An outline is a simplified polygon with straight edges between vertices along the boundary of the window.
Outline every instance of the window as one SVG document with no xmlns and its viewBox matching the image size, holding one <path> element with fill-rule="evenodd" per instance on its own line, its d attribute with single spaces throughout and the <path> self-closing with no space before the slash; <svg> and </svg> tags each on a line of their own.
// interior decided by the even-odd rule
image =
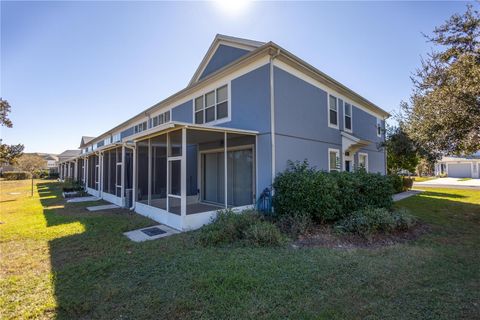
<svg viewBox="0 0 480 320">
<path fill-rule="evenodd" d="M 352 105 L 348 103 L 345 103 L 344 106 L 344 130 L 347 131 L 352 131 Z"/>
<path fill-rule="evenodd" d="M 118 142 L 121 140 L 121 134 L 119 133 L 116 134 L 112 136 L 112 141 L 113 143 Z"/>
<path fill-rule="evenodd" d="M 157 125 L 161 125 L 170 121 L 170 110 L 169 110 L 154 117 L 153 116 L 152 123 L 152 127 L 159 126 Z"/>
<path fill-rule="evenodd" d="M 358 164 L 359 168 L 363 168 L 364 169 L 368 172 L 368 154 L 366 153 L 359 153 Z"/>
<path fill-rule="evenodd" d="M 329 155 L 329 171 L 340 171 L 340 154 L 338 149 L 328 149 Z"/>
<path fill-rule="evenodd" d="M 201 124 L 211 122 L 222 119 L 228 118 L 228 85 L 225 85 L 217 89 L 207 93 L 205 95 L 198 97 L 194 100 L 195 124 Z"/>
<path fill-rule="evenodd" d="M 107 137 L 109 138 L 104 139 L 104 145 L 107 145 L 111 143 L 111 137 Z"/>
<path fill-rule="evenodd" d="M 382 133 L 382 126 L 381 121 L 378 117 L 377 119 L 376 130 L 378 138 L 379 137 L 381 137 Z"/>
<path fill-rule="evenodd" d="M 144 122 L 139 124 L 135 126 L 134 127 L 134 133 L 139 133 L 146 130 L 147 128 L 147 123 L 146 121 Z"/>
<path fill-rule="evenodd" d="M 329 125 L 331 127 L 338 128 L 338 111 L 337 104 L 338 102 L 336 97 L 329 95 L 329 115 L 328 113 Z"/>
</svg>

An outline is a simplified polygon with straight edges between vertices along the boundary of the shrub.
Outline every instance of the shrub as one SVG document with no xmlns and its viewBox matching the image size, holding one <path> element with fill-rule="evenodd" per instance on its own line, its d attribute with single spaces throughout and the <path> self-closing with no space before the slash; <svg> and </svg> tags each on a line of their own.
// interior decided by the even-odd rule
<svg viewBox="0 0 480 320">
<path fill-rule="evenodd" d="M 398 193 L 403 192 L 403 184 L 402 177 L 398 175 L 390 175 L 388 176 L 389 178 L 395 193 Z"/>
<path fill-rule="evenodd" d="M 24 171 L 7 171 L 2 173 L 2 175 L 5 180 L 20 180 L 31 179 L 32 177 L 31 173 Z"/>
<path fill-rule="evenodd" d="M 320 222 L 334 222 L 346 217 L 349 213 L 368 206 L 390 208 L 393 204 L 392 200 L 393 188 L 390 178 L 379 174 L 372 174 L 362 170 L 350 173 L 346 172 L 330 173 L 319 171 L 309 167 L 305 160 L 303 163 L 298 163 L 289 162 L 287 169 L 276 177 L 273 186 L 275 190 L 273 201 L 275 212 L 281 216 L 298 214 L 308 215 L 313 219 Z"/>
<path fill-rule="evenodd" d="M 405 209 L 401 209 L 394 212 L 393 213 L 384 208 L 378 208 L 368 207 L 361 210 L 356 211 L 346 218 L 338 222 L 335 226 L 336 230 L 342 232 L 357 234 L 363 237 L 367 238 L 373 234 L 381 232 L 388 233 L 395 230 L 402 231 L 408 230 L 416 224 L 416 219 L 408 213 Z"/>
<path fill-rule="evenodd" d="M 41 179 L 47 178 L 49 174 L 49 170 L 36 170 L 34 173 L 34 178 Z"/>
<path fill-rule="evenodd" d="M 244 238 L 246 241 L 248 243 L 255 246 L 277 246 L 281 245 L 285 243 L 286 239 L 282 234 L 276 225 L 266 221 L 257 221 L 249 226 L 244 232 Z"/>
<path fill-rule="evenodd" d="M 300 214 L 296 213 L 292 215 L 284 215 L 280 217 L 276 223 L 280 230 L 294 239 L 298 238 L 298 236 L 304 234 L 308 232 L 312 225 L 312 220 L 310 216 L 306 214 Z"/>
<path fill-rule="evenodd" d="M 53 179 L 58 179 L 59 177 L 59 173 L 57 172 L 50 172 L 48 176 L 48 178 Z"/>
<path fill-rule="evenodd" d="M 404 191 L 410 190 L 413 186 L 414 179 L 409 177 L 403 177 L 403 184 L 402 186 Z"/>
<path fill-rule="evenodd" d="M 230 209 L 218 211 L 216 218 L 212 222 L 201 229 L 198 240 L 203 246 L 226 244 L 235 242 L 243 238 L 245 230 L 254 223 L 260 220 L 260 216 L 256 212 L 250 211 L 245 211 L 241 213 L 237 213 Z"/>
<path fill-rule="evenodd" d="M 75 181 L 71 179 L 69 179 L 65 181 L 63 186 L 62 189 L 63 192 L 67 192 L 82 191 L 84 190 L 83 184 L 79 181 Z"/>
<path fill-rule="evenodd" d="M 331 219 L 338 215 L 341 210 L 338 203 L 339 191 L 337 185 L 330 175 L 326 173 L 317 171 L 309 167 L 306 161 L 302 163 L 289 161 L 287 169 L 276 177 L 273 186 L 275 193 L 273 197 L 272 202 L 276 214 L 281 215 L 291 215 L 295 214 L 308 215 L 317 220 L 322 221 Z"/>
</svg>

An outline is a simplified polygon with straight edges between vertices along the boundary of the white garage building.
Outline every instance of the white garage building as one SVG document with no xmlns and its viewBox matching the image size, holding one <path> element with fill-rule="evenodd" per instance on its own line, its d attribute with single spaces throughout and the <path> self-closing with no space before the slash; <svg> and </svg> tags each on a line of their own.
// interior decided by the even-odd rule
<svg viewBox="0 0 480 320">
<path fill-rule="evenodd" d="M 462 157 L 443 157 L 435 166 L 435 175 L 445 175 L 449 177 L 460 178 L 480 178 L 480 152 L 478 152 L 473 155 Z"/>
</svg>

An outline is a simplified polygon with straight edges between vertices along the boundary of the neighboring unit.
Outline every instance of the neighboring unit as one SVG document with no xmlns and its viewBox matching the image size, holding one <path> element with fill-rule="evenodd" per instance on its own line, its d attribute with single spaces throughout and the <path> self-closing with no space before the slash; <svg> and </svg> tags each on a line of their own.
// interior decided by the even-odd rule
<svg viewBox="0 0 480 320">
<path fill-rule="evenodd" d="M 218 34 L 187 87 L 112 129 L 97 137 L 81 137 L 81 154 L 62 162 L 61 178 L 70 177 L 84 182 L 89 193 L 116 204 L 133 209 L 137 212 L 179 230 L 195 229 L 210 221 L 221 208 L 242 208 L 254 205 L 264 189 L 270 188 L 275 175 L 286 168 L 288 160 L 299 161 L 308 160 L 310 164 L 326 171 L 353 171 L 362 166 L 369 172 L 386 174 L 385 151 L 377 148 L 384 139 L 384 126 L 388 113 L 338 82 L 272 42 L 265 43 L 225 36 Z"/>
<path fill-rule="evenodd" d="M 460 178 L 480 178 L 480 151 L 470 156 L 456 156 L 444 157 L 436 163 L 435 168 L 435 175 L 439 176 L 444 175 L 449 177 Z"/>
</svg>

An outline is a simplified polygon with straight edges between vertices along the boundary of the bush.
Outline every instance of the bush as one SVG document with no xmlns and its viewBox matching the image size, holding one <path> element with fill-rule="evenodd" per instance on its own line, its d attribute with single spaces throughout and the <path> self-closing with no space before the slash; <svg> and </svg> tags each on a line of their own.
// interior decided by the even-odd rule
<svg viewBox="0 0 480 320">
<path fill-rule="evenodd" d="M 305 160 L 303 163 L 298 163 L 289 162 L 288 167 L 284 172 L 277 175 L 273 184 L 275 191 L 272 201 L 275 211 L 279 216 L 296 214 L 308 215 L 313 219 L 320 222 L 334 222 L 346 217 L 349 213 L 368 206 L 389 208 L 393 205 L 392 198 L 393 190 L 390 178 L 377 174 L 368 173 L 364 170 L 353 172 L 328 173 L 310 168 Z"/>
<path fill-rule="evenodd" d="M 249 226 L 244 232 L 244 239 L 250 244 L 256 246 L 277 246 L 281 245 L 285 243 L 286 239 L 282 234 L 276 225 L 266 221 L 258 221 Z"/>
<path fill-rule="evenodd" d="M 374 234 L 379 232 L 388 233 L 395 230 L 402 231 L 408 230 L 416 224 L 416 219 L 412 216 L 404 209 L 398 210 L 392 213 L 384 208 L 378 208 L 369 207 L 356 211 L 346 218 L 338 222 L 335 226 L 336 231 L 357 234 L 363 237 L 367 238 Z"/>
<path fill-rule="evenodd" d="M 32 177 L 31 173 L 24 171 L 7 171 L 2 173 L 3 178 L 5 178 L 5 180 L 20 180 L 31 179 Z"/>
<path fill-rule="evenodd" d="M 36 170 L 34 173 L 34 178 L 38 179 L 42 179 L 47 178 L 49 174 L 49 170 Z"/>
<path fill-rule="evenodd" d="M 83 191 L 84 189 L 83 184 L 79 181 L 75 181 L 71 179 L 69 179 L 64 182 L 62 189 L 63 192 L 68 192 Z"/>
<path fill-rule="evenodd" d="M 277 245 L 284 243 L 285 239 L 278 228 L 272 223 L 262 220 L 262 218 L 257 212 L 250 210 L 246 210 L 240 213 L 237 213 L 230 209 L 218 211 L 217 216 L 211 223 L 201 228 L 198 238 L 199 243 L 204 246 L 212 246 L 230 244 L 237 242 L 241 242 L 258 246 Z"/>
<path fill-rule="evenodd" d="M 297 213 L 292 215 L 284 215 L 280 217 L 276 223 L 280 230 L 294 239 L 298 238 L 298 236 L 304 234 L 308 232 L 312 225 L 312 220 L 310 216 L 306 214 L 299 214 Z"/>
<path fill-rule="evenodd" d="M 57 172 L 50 172 L 48 176 L 48 178 L 53 179 L 58 179 L 59 177 L 59 173 Z"/>
<path fill-rule="evenodd" d="M 409 177 L 403 177 L 403 190 L 405 191 L 410 190 L 413 186 L 414 179 Z"/>
<path fill-rule="evenodd" d="M 389 178 L 395 193 L 398 193 L 403 192 L 403 181 L 401 176 L 397 175 L 390 175 L 388 176 Z"/>
</svg>

